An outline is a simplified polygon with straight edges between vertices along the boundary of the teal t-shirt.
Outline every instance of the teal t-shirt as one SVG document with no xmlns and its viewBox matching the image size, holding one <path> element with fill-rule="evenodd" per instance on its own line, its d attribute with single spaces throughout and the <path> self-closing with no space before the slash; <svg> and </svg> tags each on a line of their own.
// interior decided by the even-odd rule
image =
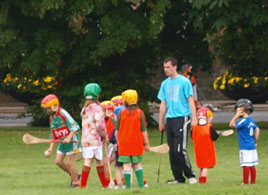
<svg viewBox="0 0 268 195">
<path fill-rule="evenodd" d="M 189 79 L 181 75 L 178 75 L 177 77 L 173 79 L 169 77 L 162 82 L 158 95 L 158 99 L 165 102 L 167 106 L 166 118 L 173 118 L 186 116 L 190 116 L 191 114 L 190 106 L 189 105 L 188 98 L 193 95 L 192 85 Z"/>
</svg>

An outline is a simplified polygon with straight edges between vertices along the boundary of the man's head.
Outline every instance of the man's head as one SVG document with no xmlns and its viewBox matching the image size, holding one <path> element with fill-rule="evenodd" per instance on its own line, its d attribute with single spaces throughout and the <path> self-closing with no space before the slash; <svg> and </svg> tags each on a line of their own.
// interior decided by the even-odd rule
<svg viewBox="0 0 268 195">
<path fill-rule="evenodd" d="M 42 99 L 41 103 L 41 107 L 46 109 L 46 112 L 51 115 L 52 114 L 56 112 L 57 112 L 57 111 L 59 107 L 59 100 L 57 96 L 53 94 L 50 94 L 46 96 Z"/>
<path fill-rule="evenodd" d="M 244 109 L 244 110 L 247 114 L 251 114 L 254 110 L 253 105 L 251 101 L 247 99 L 241 99 L 237 100 L 237 101 L 235 105 L 235 109 L 237 112 L 237 109 Z"/>
<path fill-rule="evenodd" d="M 177 72 L 177 60 L 175 58 L 171 57 L 167 57 L 164 61 L 163 66 L 164 66 L 164 70 L 167 77 L 168 76 L 172 78 L 175 78 L 176 77 L 178 73 Z"/>
</svg>

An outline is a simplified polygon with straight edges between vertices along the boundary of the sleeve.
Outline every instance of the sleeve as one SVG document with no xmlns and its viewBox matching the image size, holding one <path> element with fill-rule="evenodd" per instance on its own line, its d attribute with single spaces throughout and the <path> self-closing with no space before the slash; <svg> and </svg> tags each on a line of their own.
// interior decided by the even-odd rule
<svg viewBox="0 0 268 195">
<path fill-rule="evenodd" d="M 238 129 L 243 128 L 246 124 L 246 119 L 244 118 L 242 119 L 240 119 L 235 122 L 235 127 Z"/>
<path fill-rule="evenodd" d="M 141 111 L 141 129 L 142 131 L 146 131 L 147 129 L 147 125 L 145 116 L 143 111 Z"/>
<path fill-rule="evenodd" d="M 217 140 L 219 136 L 216 131 L 213 127 L 214 126 L 211 126 L 210 131 L 210 136 L 213 141 L 216 141 Z"/>
<path fill-rule="evenodd" d="M 120 123 L 121 117 L 121 111 L 117 116 L 117 120 L 115 130 L 119 130 Z"/>
<path fill-rule="evenodd" d="M 101 107 L 99 106 L 98 110 L 97 108 L 94 115 L 94 117 L 96 128 L 97 131 L 106 129 L 106 125 L 104 117 L 104 113 Z"/>
<path fill-rule="evenodd" d="M 63 114 L 66 120 L 66 124 L 68 127 L 70 131 L 76 131 L 80 130 L 80 126 L 78 124 L 71 116 L 67 111 L 63 110 L 62 109 L 62 114 Z"/>
<path fill-rule="evenodd" d="M 184 89 L 185 96 L 188 98 L 188 97 L 193 96 L 193 90 L 192 85 L 189 79 L 186 78 Z"/>
<path fill-rule="evenodd" d="M 160 88 L 160 89 L 158 93 L 158 94 L 157 98 L 161 101 L 166 101 L 165 96 L 165 92 L 164 94 L 165 86 L 164 88 L 165 85 L 163 81 Z"/>
</svg>

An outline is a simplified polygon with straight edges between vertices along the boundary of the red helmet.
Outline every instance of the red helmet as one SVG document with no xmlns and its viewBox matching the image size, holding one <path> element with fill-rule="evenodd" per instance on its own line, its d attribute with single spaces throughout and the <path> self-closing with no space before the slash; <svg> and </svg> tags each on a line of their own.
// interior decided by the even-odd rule
<svg viewBox="0 0 268 195">
<path fill-rule="evenodd" d="M 41 107 L 46 108 L 50 108 L 54 111 L 56 111 L 58 108 L 59 104 L 59 100 L 57 96 L 53 94 L 48 94 L 50 95 L 45 96 L 41 102 Z"/>
<path fill-rule="evenodd" d="M 122 106 L 124 105 L 124 101 L 121 95 L 119 95 L 114 97 L 111 99 L 111 100 L 115 106 L 115 107 Z"/>
<path fill-rule="evenodd" d="M 112 101 L 107 101 L 109 100 L 101 102 L 101 105 L 104 110 L 109 110 L 114 111 L 115 107 Z"/>
<path fill-rule="evenodd" d="M 212 110 L 206 107 L 201 107 L 197 112 L 197 118 L 206 118 L 213 117 L 213 112 L 211 111 Z"/>
</svg>

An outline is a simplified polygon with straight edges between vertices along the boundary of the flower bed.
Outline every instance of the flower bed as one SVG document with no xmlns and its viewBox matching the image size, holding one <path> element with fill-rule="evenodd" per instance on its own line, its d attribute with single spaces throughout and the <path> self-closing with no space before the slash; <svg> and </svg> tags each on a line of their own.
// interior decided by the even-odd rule
<svg viewBox="0 0 268 195">
<path fill-rule="evenodd" d="M 6 77 L 1 84 L 2 87 L 6 92 L 19 101 L 30 104 L 33 100 L 37 98 L 41 95 L 46 91 L 51 90 L 55 90 L 57 86 L 57 82 L 54 77 L 52 77 L 48 76 L 41 79 L 34 80 L 30 78 L 26 77 L 20 78 L 16 77 L 12 77 L 12 75 L 7 73 Z"/>
<path fill-rule="evenodd" d="M 230 98 L 231 99 L 237 100 L 241 98 L 245 98 L 249 99 L 254 103 L 262 103 L 266 102 L 267 99 L 268 101 L 268 77 L 249 77 L 245 78 L 234 76 L 228 72 L 227 72 L 222 76 L 217 77 L 215 81 L 214 82 L 214 89 L 217 90 L 221 91 L 225 96 Z"/>
</svg>

